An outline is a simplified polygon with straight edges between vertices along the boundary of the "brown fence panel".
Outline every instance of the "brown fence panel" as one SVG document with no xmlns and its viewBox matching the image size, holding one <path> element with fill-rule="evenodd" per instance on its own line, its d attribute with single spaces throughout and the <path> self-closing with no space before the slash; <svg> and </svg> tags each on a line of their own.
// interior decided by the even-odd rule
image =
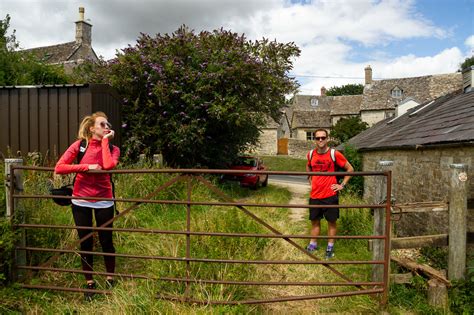
<svg viewBox="0 0 474 315">
<path fill-rule="evenodd" d="M 44 154 L 48 154 L 54 158 L 63 153 L 76 138 L 79 125 L 83 117 L 96 111 L 102 111 L 107 114 L 116 132 L 114 144 L 120 146 L 121 142 L 120 126 L 121 122 L 121 103 L 120 98 L 113 88 L 107 85 L 99 84 L 91 85 L 72 85 L 0 87 L 0 122 L 3 130 L 0 134 L 0 156 L 9 156 L 26 155 L 30 152 L 40 152 Z"/>
</svg>

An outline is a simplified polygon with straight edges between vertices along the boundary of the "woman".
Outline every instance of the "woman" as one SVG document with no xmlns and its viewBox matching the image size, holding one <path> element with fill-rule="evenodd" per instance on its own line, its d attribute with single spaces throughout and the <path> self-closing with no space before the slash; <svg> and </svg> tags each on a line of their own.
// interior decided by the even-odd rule
<svg viewBox="0 0 474 315">
<path fill-rule="evenodd" d="M 120 154 L 119 148 L 115 146 L 109 146 L 109 140 L 114 137 L 114 132 L 107 120 L 107 116 L 102 112 L 97 112 L 85 117 L 81 122 L 78 133 L 78 140 L 73 143 L 60 158 L 55 167 L 55 174 L 77 173 L 74 184 L 73 191 L 73 197 L 94 197 L 113 198 L 112 186 L 109 174 L 88 173 L 89 170 L 110 170 L 116 167 Z M 92 227 L 92 212 L 94 211 L 97 226 L 100 226 L 114 217 L 114 201 L 103 201 L 72 199 L 72 206 L 73 215 L 76 226 L 85 226 Z M 112 237 L 112 231 L 98 231 L 99 238 L 103 251 L 107 253 L 115 253 Z M 82 270 L 87 271 L 93 271 L 93 254 L 81 254 Z M 115 267 L 115 256 L 103 256 L 107 273 L 114 273 Z M 81 251 L 93 251 L 93 237 L 89 238 L 82 242 L 80 247 Z M 87 289 L 95 289 L 96 285 L 91 274 L 86 273 Z M 86 149 L 82 158 L 78 164 L 72 164 L 82 149 L 81 142 L 86 144 Z M 80 240 L 93 231 L 88 229 L 77 229 Z M 109 287 L 113 286 L 113 276 L 107 276 L 106 283 Z M 85 293 L 85 298 L 89 301 L 92 297 L 91 293 Z M 111 223 L 106 227 L 112 227 Z"/>
</svg>

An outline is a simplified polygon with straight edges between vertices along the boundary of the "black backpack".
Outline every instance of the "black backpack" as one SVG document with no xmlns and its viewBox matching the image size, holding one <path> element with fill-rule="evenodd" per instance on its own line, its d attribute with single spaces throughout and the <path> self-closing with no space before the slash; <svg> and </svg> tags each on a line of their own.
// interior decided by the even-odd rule
<svg viewBox="0 0 474 315">
<path fill-rule="evenodd" d="M 346 172 L 346 170 L 338 165 L 336 162 L 336 151 L 334 148 L 330 148 L 330 152 L 331 160 L 333 161 L 335 172 Z M 312 162 L 313 155 L 315 150 L 313 149 L 309 151 L 309 158 L 308 163 L 310 170 L 311 171 L 312 171 L 311 160 Z M 343 180 L 345 176 L 343 175 L 336 175 L 336 177 L 337 183 L 341 183 Z"/>
</svg>

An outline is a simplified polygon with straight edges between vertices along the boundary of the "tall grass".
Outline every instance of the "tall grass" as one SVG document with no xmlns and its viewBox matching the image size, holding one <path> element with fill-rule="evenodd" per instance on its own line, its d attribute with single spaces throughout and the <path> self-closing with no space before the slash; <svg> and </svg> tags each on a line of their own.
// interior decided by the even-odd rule
<svg viewBox="0 0 474 315">
<path fill-rule="evenodd" d="M 23 312 L 62 313 L 77 309 L 81 312 L 96 311 L 107 313 L 124 312 L 149 313 L 156 309 L 166 312 L 193 312 L 189 305 L 169 302 L 157 299 L 158 293 L 162 294 L 182 296 L 186 289 L 186 284 L 162 281 L 125 279 L 119 279 L 119 284 L 111 296 L 99 297 L 91 304 L 83 303 L 81 294 L 61 293 L 47 293 L 36 291 L 16 290 L 18 298 L 4 300 L 0 313 L 6 310 Z M 263 259 L 264 249 L 268 243 L 268 239 L 254 238 L 192 236 L 190 246 L 191 257 L 202 258 L 254 260 Z M 191 206 L 191 230 L 207 232 L 267 233 L 263 228 L 236 207 Z M 182 235 L 145 234 L 130 232 L 114 232 L 114 241 L 117 253 L 154 256 L 186 257 L 186 237 Z M 114 227 L 153 229 L 177 231 L 186 230 L 186 207 L 181 205 L 143 204 L 114 223 Z M 185 262 L 132 259 L 118 257 L 116 272 L 161 277 L 185 278 L 188 273 Z M 74 226 L 70 207 L 61 207 L 46 199 L 21 199 L 19 203 L 25 213 L 26 223 L 31 223 Z M 116 174 L 114 178 L 117 198 L 140 198 L 152 192 L 175 175 L 157 174 Z M 245 264 L 201 263 L 189 263 L 190 278 L 222 280 L 253 280 L 255 275 L 255 266 Z M 242 286 L 191 284 L 188 294 L 195 299 L 210 300 L 235 300 L 252 298 L 258 296 L 258 289 Z M 54 248 L 65 248 L 78 239 L 75 230 L 31 229 L 27 231 L 27 246 Z M 221 188 L 231 197 L 236 199 L 261 200 L 260 202 L 288 202 L 289 195 L 281 189 L 271 187 L 263 188 L 255 193 L 232 184 L 224 184 Z M 51 181 L 56 187 L 66 183 L 71 179 L 54 178 L 50 172 L 24 171 L 24 194 L 47 194 Z M 31 273 L 30 283 L 36 284 L 73 287 L 81 287 L 85 281 L 80 274 L 64 274 L 49 272 Z M 169 200 L 187 200 L 186 183 L 179 182 L 157 194 L 154 199 Z M 193 184 L 192 200 L 216 201 L 220 199 L 196 180 Z M 81 269 L 79 255 L 62 254 L 52 267 Z M 256 309 L 252 306 L 227 307 L 218 306 L 210 309 L 214 313 L 229 312 L 246 313 Z M 45 262 L 51 257 L 50 253 L 33 252 L 28 254 L 28 264 L 37 265 Z M 101 256 L 96 256 L 94 270 L 105 271 Z M 118 211 L 128 208 L 131 204 L 118 204 Z M 103 285 L 104 277 L 96 276 L 99 286 Z M 5 296 L 9 296 L 10 289 L 4 289 Z M 145 168 L 153 165 L 128 166 Z M 210 307 L 202 306 L 201 310 L 205 312 Z M 95 246 L 100 252 L 100 246 L 96 240 Z M 46 302 L 40 299 L 41 294 Z M 207 178 L 217 183 L 213 178 Z"/>
</svg>

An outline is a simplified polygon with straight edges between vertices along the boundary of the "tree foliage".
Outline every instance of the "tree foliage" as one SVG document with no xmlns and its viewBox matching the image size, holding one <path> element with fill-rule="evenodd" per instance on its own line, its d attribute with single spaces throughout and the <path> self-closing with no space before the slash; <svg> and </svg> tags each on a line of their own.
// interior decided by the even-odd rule
<svg viewBox="0 0 474 315">
<path fill-rule="evenodd" d="M 349 84 L 339 87 L 332 87 L 327 90 L 326 95 L 329 96 L 333 96 L 352 95 L 359 95 L 363 94 L 363 90 L 364 86 L 361 84 Z"/>
<path fill-rule="evenodd" d="M 140 153 L 151 154 L 160 151 L 168 165 L 183 167 L 215 167 L 234 158 L 238 154 L 258 142 L 260 129 L 265 123 L 267 117 L 279 118 L 281 109 L 286 103 L 285 94 L 294 92 L 297 87 L 296 81 L 286 75 L 292 68 L 292 59 L 301 52 L 293 43 L 284 44 L 266 40 L 248 41 L 244 36 L 221 29 L 210 32 L 203 31 L 198 34 L 183 26 L 171 34 L 151 36 L 142 33 L 135 45 L 122 50 L 115 59 L 100 67 L 89 77 L 95 81 L 106 82 L 116 88 L 123 97 L 123 110 L 126 156 L 133 159 Z"/>
<path fill-rule="evenodd" d="M 359 116 L 352 116 L 354 117 L 343 118 L 339 119 L 332 129 L 330 134 L 332 138 L 336 139 L 339 143 L 343 143 L 347 141 L 351 138 L 368 128 L 368 124 L 365 122 L 363 122 Z"/>
<path fill-rule="evenodd" d="M 461 63 L 459 71 L 461 71 L 469 67 L 474 65 L 474 56 L 472 56 L 467 58 Z"/>
<path fill-rule="evenodd" d="M 16 39 L 15 30 L 8 36 L 8 30 L 10 26 L 10 16 L 7 14 L 5 19 L 0 21 L 0 86 L 5 85 L 24 85 L 68 83 L 68 78 L 64 73 L 62 66 L 57 66 L 47 65 L 35 59 L 35 57 L 23 51 L 19 51 L 19 44 Z"/>
</svg>

